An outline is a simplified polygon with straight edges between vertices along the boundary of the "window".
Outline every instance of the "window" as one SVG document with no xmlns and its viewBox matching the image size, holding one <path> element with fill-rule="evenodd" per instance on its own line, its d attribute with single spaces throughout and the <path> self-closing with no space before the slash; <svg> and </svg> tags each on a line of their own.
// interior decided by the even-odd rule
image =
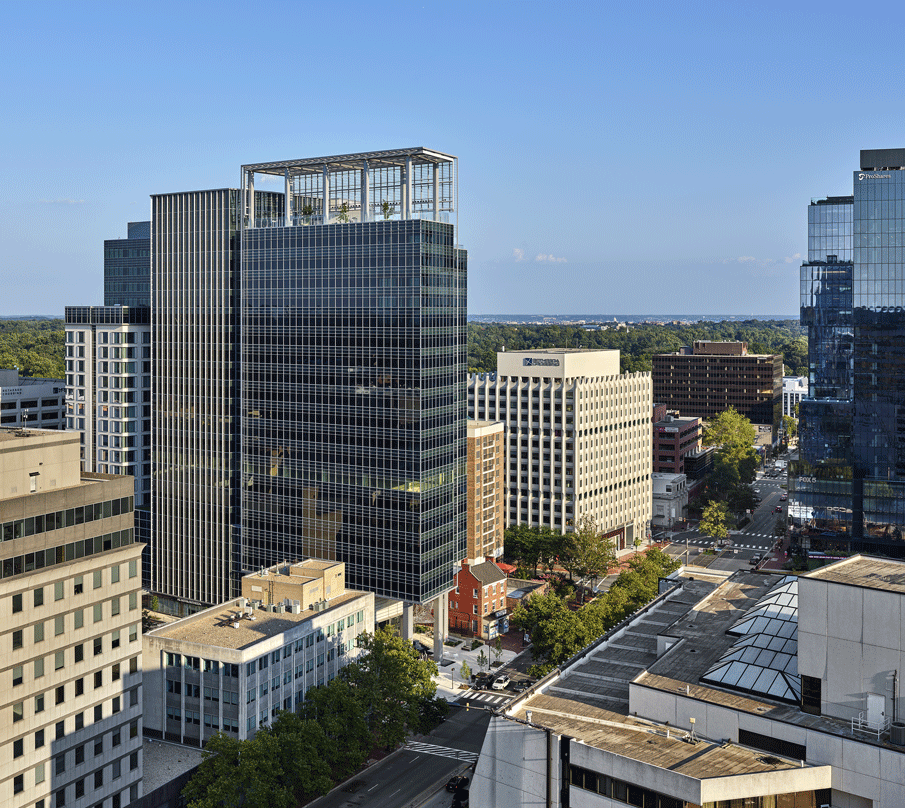
<svg viewBox="0 0 905 808">
<path fill-rule="evenodd" d="M 17 686 L 23 684 L 23 666 L 20 665 L 13 668 L 12 681 L 13 686 Z"/>
<path fill-rule="evenodd" d="M 129 595 L 129 610 L 131 611 L 137 609 L 137 593 L 132 591 Z"/>
<path fill-rule="evenodd" d="M 133 642 L 137 640 L 138 630 L 138 626 L 139 625 L 135 624 L 129 627 L 129 643 Z"/>
<path fill-rule="evenodd" d="M 23 602 L 22 593 L 18 594 L 14 594 L 12 597 L 12 612 L 17 613 L 22 611 L 23 605 L 22 607 Z"/>
<path fill-rule="evenodd" d="M 55 740 L 62 740 L 65 736 L 65 721 L 60 721 L 55 724 Z"/>
<path fill-rule="evenodd" d="M 102 571 L 98 570 L 93 572 L 93 588 L 97 589 L 101 588 L 102 584 Z"/>
<path fill-rule="evenodd" d="M 119 681 L 120 677 L 120 665 L 121 664 L 117 663 L 112 666 L 112 681 Z"/>
<path fill-rule="evenodd" d="M 94 788 L 97 789 L 101 788 L 103 785 L 103 768 L 94 773 Z"/>
<path fill-rule="evenodd" d="M 102 638 L 94 638 L 93 645 L 93 650 L 94 656 L 99 656 L 102 652 Z"/>
<path fill-rule="evenodd" d="M 36 749 L 43 747 L 45 742 L 44 730 L 43 728 L 36 731 L 35 736 L 34 744 Z"/>
<path fill-rule="evenodd" d="M 132 560 L 128 562 L 128 578 L 135 578 L 137 575 L 137 560 Z"/>
<path fill-rule="evenodd" d="M 55 670 L 63 669 L 64 665 L 64 651 L 59 651 L 55 653 Z"/>
<path fill-rule="evenodd" d="M 84 615 L 83 610 L 78 610 L 73 613 L 74 619 L 74 628 L 77 629 L 84 627 Z"/>
<path fill-rule="evenodd" d="M 63 634 L 65 630 L 65 624 L 64 615 L 60 615 L 55 617 L 54 622 L 54 631 L 56 637 Z"/>
<path fill-rule="evenodd" d="M 55 688 L 55 704 L 59 705 L 65 702 L 65 686 L 62 685 Z"/>
<path fill-rule="evenodd" d="M 24 754 L 24 739 L 18 739 L 13 742 L 13 759 L 20 757 Z"/>
<path fill-rule="evenodd" d="M 24 775 L 20 774 L 14 777 L 14 794 L 21 793 L 24 789 Z"/>
<path fill-rule="evenodd" d="M 121 697 L 114 697 L 112 701 L 112 713 L 115 714 L 121 711 Z"/>
<path fill-rule="evenodd" d="M 93 607 L 93 619 L 94 623 L 98 623 L 103 619 L 102 608 L 102 604 L 97 603 Z"/>
<path fill-rule="evenodd" d="M 112 742 L 111 747 L 118 747 L 121 743 L 121 733 L 119 729 L 117 729 L 112 732 Z"/>
<path fill-rule="evenodd" d="M 12 633 L 12 646 L 13 650 L 17 650 L 23 647 L 23 630 L 17 630 Z"/>
<path fill-rule="evenodd" d="M 57 581 L 54 585 L 54 600 L 57 601 L 62 600 L 64 596 L 63 587 L 64 581 Z"/>
<path fill-rule="evenodd" d="M 95 757 L 103 754 L 104 744 L 103 736 L 99 736 L 101 737 L 96 738 L 94 744 L 93 753 Z"/>
<path fill-rule="evenodd" d="M 118 583 L 120 580 L 120 565 L 115 565 L 111 567 L 111 583 Z"/>
<path fill-rule="evenodd" d="M 44 622 L 34 624 L 34 643 L 42 642 L 44 639 Z"/>
<path fill-rule="evenodd" d="M 80 696 L 84 694 L 84 678 L 80 678 L 75 681 L 75 695 L 76 697 Z"/>
<path fill-rule="evenodd" d="M 83 576 L 79 575 L 74 578 L 74 594 L 77 595 L 82 594 L 84 590 Z"/>
<path fill-rule="evenodd" d="M 94 688 L 97 689 L 103 687 L 103 671 L 96 671 L 94 674 Z M 169 685 L 169 680 L 167 684 Z M 169 692 L 169 686 L 168 690 Z"/>
<path fill-rule="evenodd" d="M 116 648 L 120 647 L 120 630 L 114 630 L 111 635 L 111 648 Z"/>
<path fill-rule="evenodd" d="M 130 770 L 133 771 L 138 768 L 138 752 L 134 752 L 130 754 Z"/>
<path fill-rule="evenodd" d="M 58 776 L 66 772 L 66 759 L 65 753 L 55 756 L 54 761 L 54 774 Z"/>
<path fill-rule="evenodd" d="M 80 712 L 75 715 L 75 730 L 80 730 L 84 728 L 84 712 Z"/>
<path fill-rule="evenodd" d="M 95 705 L 94 710 L 94 722 L 98 722 L 102 720 L 103 714 L 103 710 L 102 705 Z"/>
<path fill-rule="evenodd" d="M 84 660 L 84 646 L 81 644 L 74 646 L 74 660 L 76 663 L 80 662 Z"/>
<path fill-rule="evenodd" d="M 35 714 L 43 712 L 44 708 L 44 694 L 39 694 L 35 696 Z"/>
</svg>

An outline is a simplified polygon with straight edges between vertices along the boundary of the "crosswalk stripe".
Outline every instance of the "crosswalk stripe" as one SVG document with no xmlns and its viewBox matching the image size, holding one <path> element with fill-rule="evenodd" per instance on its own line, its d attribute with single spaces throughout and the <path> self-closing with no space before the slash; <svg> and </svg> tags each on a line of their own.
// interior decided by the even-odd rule
<svg viewBox="0 0 905 808">
<path fill-rule="evenodd" d="M 425 753 L 473 763 L 477 761 L 479 753 L 468 752 L 452 748 L 417 742 L 408 742 L 405 748 L 412 751 Z"/>
</svg>

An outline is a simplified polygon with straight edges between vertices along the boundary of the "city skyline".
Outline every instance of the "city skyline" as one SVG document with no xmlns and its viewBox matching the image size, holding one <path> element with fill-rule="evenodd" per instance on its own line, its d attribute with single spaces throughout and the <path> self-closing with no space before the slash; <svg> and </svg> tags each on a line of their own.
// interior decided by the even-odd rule
<svg viewBox="0 0 905 808">
<path fill-rule="evenodd" d="M 0 59 L 5 71 L 4 99 L 19 121 L 0 136 L 5 151 L 17 165 L 40 164 L 42 172 L 21 172 L 0 197 L 4 214 L 2 315 L 63 313 L 64 305 L 92 305 L 102 300 L 102 240 L 121 237 L 122 221 L 148 221 L 153 194 L 240 183 L 235 167 L 250 159 L 293 159 L 301 155 L 351 153 L 366 148 L 435 145 L 458 156 L 463 167 L 461 237 L 471 252 L 469 312 L 696 311 L 705 295 L 710 309 L 740 314 L 796 311 L 798 267 L 808 249 L 799 200 L 846 192 L 825 178 L 843 176 L 858 149 L 901 144 L 893 78 L 901 73 L 903 54 L 873 47 L 867 37 L 846 37 L 846 59 L 817 67 L 812 55 L 864 21 L 857 9 L 815 14 L 826 6 L 723 8 L 718 16 L 705 6 L 604 9 L 585 4 L 561 8 L 507 4 L 446 8 L 397 3 L 390 14 L 353 2 L 341 33 L 310 38 L 289 65 L 266 69 L 273 41 L 237 6 L 229 14 L 203 3 L 108 12 L 99 2 L 75 9 L 60 3 L 9 10 L 9 39 Z M 319 12 L 277 3 L 268 8 L 274 18 L 313 28 Z M 858 118 L 816 129 L 799 125 L 837 107 L 859 109 Z M 238 42 L 242 44 L 265 68 L 236 69 Z M 304 112 L 285 102 L 292 87 L 304 88 Z M 400 19 L 413 34 L 398 41 Z M 250 102 L 253 114 L 236 114 Z"/>
</svg>

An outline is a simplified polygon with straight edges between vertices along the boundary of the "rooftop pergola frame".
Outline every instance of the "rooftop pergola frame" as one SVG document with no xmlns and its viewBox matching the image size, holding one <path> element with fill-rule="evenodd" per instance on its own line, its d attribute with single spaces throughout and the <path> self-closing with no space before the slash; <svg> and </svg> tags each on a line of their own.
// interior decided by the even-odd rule
<svg viewBox="0 0 905 808">
<path fill-rule="evenodd" d="M 396 219 L 424 219 L 449 222 L 457 209 L 457 157 L 421 147 L 243 165 L 241 171 L 242 197 L 245 201 L 243 228 L 297 226 Z M 275 217 L 255 208 L 255 174 L 283 177 L 286 202 L 282 216 Z"/>
</svg>

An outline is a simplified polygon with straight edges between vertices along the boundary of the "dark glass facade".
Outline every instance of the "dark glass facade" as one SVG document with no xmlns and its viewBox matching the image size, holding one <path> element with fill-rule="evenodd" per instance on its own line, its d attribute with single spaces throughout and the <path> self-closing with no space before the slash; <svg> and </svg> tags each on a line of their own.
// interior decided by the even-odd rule
<svg viewBox="0 0 905 808">
<path fill-rule="evenodd" d="M 453 225 L 425 220 L 409 219 L 245 230 L 242 239 L 242 358 L 242 566 L 248 570 L 303 556 L 344 561 L 348 587 L 413 602 L 425 602 L 453 587 L 453 565 L 465 555 L 466 357 L 466 251 L 456 248 Z"/>
<path fill-rule="evenodd" d="M 239 299 L 238 210 L 239 190 L 223 189 L 152 196 L 152 267 L 153 277 L 152 330 L 154 336 L 152 430 L 153 447 L 150 566 L 151 592 L 195 604 L 216 604 L 238 594 L 241 575 L 239 560 Z M 283 195 L 259 193 L 255 195 L 262 210 L 281 210 Z"/>
<path fill-rule="evenodd" d="M 150 307 L 150 278 L 151 268 L 150 249 L 150 222 L 128 223 L 128 239 L 104 240 L 104 306 L 120 305 L 134 307 Z"/>
<path fill-rule="evenodd" d="M 898 168 L 872 169 L 872 157 L 882 152 L 862 152 L 862 170 L 853 174 L 853 197 L 834 197 L 812 203 L 809 210 L 809 260 L 801 268 L 801 316 L 809 331 L 810 399 L 801 401 L 800 460 L 791 466 L 789 515 L 805 541 L 817 546 L 846 546 L 851 541 L 851 549 L 896 556 L 905 556 L 902 532 L 905 527 L 905 228 L 905 170 Z"/>
</svg>

